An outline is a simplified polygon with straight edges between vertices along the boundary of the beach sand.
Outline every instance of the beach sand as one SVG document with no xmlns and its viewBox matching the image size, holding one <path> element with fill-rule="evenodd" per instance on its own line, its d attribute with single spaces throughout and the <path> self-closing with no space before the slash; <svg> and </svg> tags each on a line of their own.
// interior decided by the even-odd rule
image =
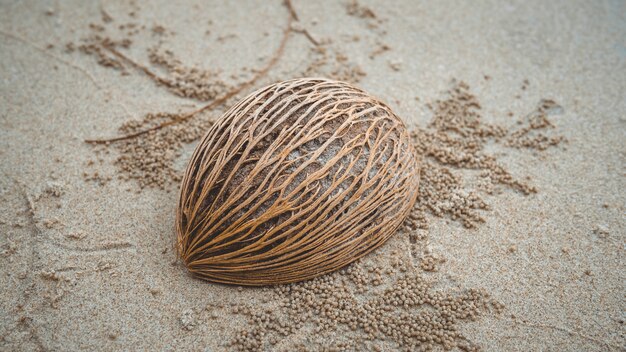
<svg viewBox="0 0 626 352">
<path fill-rule="evenodd" d="M 197 125 L 179 125 L 182 135 L 162 134 L 164 147 L 163 163 L 141 164 L 135 174 L 118 161 L 124 152 L 137 157 L 133 144 L 92 145 L 84 140 L 119 136 L 124 122 L 142 119 L 147 113 L 179 113 L 192 110 L 215 98 L 214 92 L 182 90 L 177 85 L 158 84 L 147 74 L 119 57 L 108 63 L 94 51 L 108 37 L 117 42 L 112 46 L 128 58 L 180 83 L 182 73 L 150 61 L 149 49 L 169 50 L 179 61 L 177 65 L 209 70 L 221 78 L 196 81 L 215 84 L 217 94 L 248 80 L 276 54 L 290 13 L 281 1 L 252 2 L 2 1 L 0 8 L 0 306 L 0 350 L 168 350 L 217 351 L 239 349 L 283 350 L 417 350 L 418 346 L 391 334 L 375 334 L 323 314 L 329 311 L 354 315 L 359 310 L 302 302 L 283 288 L 241 288 L 208 283 L 192 278 L 176 258 L 174 222 L 178 194 L 177 175 L 181 174 L 200 135 L 235 99 L 196 118 Z M 440 217 L 427 210 L 428 229 L 403 230 L 353 268 L 366 274 L 333 274 L 326 283 L 292 287 L 318 301 L 326 296 L 315 287 L 348 291 L 337 299 L 361 304 L 392 288 L 408 271 L 428 282 L 431 291 L 457 295 L 472 289 L 480 290 L 480 310 L 470 319 L 453 319 L 454 339 L 449 347 L 493 351 L 598 351 L 626 349 L 625 183 L 626 95 L 626 2 L 618 1 L 415 2 L 335 1 L 309 2 L 293 0 L 299 21 L 290 28 L 283 52 L 267 74 L 242 89 L 237 98 L 269 83 L 313 73 L 348 80 L 388 103 L 412 130 L 427 127 L 448 91 L 462 80 L 480 103 L 481 122 L 513 129 L 543 101 L 553 101 L 546 133 L 559 139 L 543 151 L 534 144 L 520 146 L 489 140 L 483 149 L 516 178 L 537 188 L 531 195 L 495 182 L 481 185 L 474 172 L 452 165 L 448 167 L 465 180 L 461 189 L 478 191 L 489 208 L 475 211 L 484 221 L 469 229 L 446 213 Z M 312 318 L 301 324 L 289 321 L 281 333 L 276 322 L 291 316 L 284 302 L 292 302 Z M 418 309 L 396 307 L 411 317 Z M 362 293 L 352 282 L 366 280 Z M 434 341 L 433 348 L 440 351 L 445 346 Z"/>
</svg>

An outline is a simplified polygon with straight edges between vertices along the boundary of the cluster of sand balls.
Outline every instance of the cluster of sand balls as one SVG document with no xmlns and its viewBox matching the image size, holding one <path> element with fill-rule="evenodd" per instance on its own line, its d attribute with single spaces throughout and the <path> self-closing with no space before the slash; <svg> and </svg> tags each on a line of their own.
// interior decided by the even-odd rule
<svg viewBox="0 0 626 352">
<path fill-rule="evenodd" d="M 174 167 L 174 162 L 181 154 L 181 149 L 184 144 L 192 142 L 201 137 L 212 124 L 211 120 L 203 115 L 173 126 L 169 128 L 151 132 L 139 138 L 129 139 L 118 142 L 114 145 L 118 149 L 119 157 L 115 161 L 119 174 L 120 179 L 137 181 L 140 188 L 151 187 L 165 188 L 173 182 L 180 182 L 182 172 Z M 141 120 L 131 120 L 125 123 L 120 129 L 121 133 L 128 134 L 134 133 L 170 120 L 180 118 L 182 114 L 157 113 L 159 114 L 148 114 Z"/>
<path fill-rule="evenodd" d="M 421 257 L 420 264 L 421 269 L 427 272 L 433 272 L 438 271 L 438 269 L 439 265 L 445 262 L 445 258 L 443 258 L 437 255 L 435 255 L 431 253 L 428 253 Z"/>
<path fill-rule="evenodd" d="M 223 80 L 219 79 L 218 73 L 210 70 L 206 70 L 191 66 L 184 65 L 181 61 L 174 56 L 174 53 L 168 50 L 159 50 L 159 48 L 151 48 L 149 51 L 149 59 L 152 64 L 165 70 L 168 74 L 160 78 L 160 83 L 164 85 L 173 93 L 181 97 L 194 99 L 202 101 L 207 101 L 215 99 L 231 88 Z"/>
<path fill-rule="evenodd" d="M 461 222 L 465 227 L 472 228 L 485 221 L 478 211 L 488 209 L 488 205 L 477 192 L 464 189 L 463 180 L 460 176 L 453 173 L 447 168 L 430 161 L 425 161 L 422 168 L 420 191 L 418 203 L 412 213 L 419 214 L 430 213 L 439 217 L 447 216 L 453 220 Z"/>
<path fill-rule="evenodd" d="M 253 351 L 280 348 L 291 351 L 295 346 L 282 346 L 279 341 L 293 333 L 306 331 L 314 336 L 320 336 L 329 333 L 345 336 L 348 340 L 338 340 L 333 345 L 317 346 L 317 350 L 353 350 L 382 348 L 386 346 L 409 351 L 429 351 L 437 344 L 447 350 L 456 347 L 475 347 L 458 332 L 457 327 L 462 320 L 473 320 L 487 310 L 500 311 L 504 307 L 491 299 L 485 291 L 472 289 L 457 293 L 434 291 L 431 283 L 403 261 L 396 261 L 397 268 L 386 268 L 379 265 L 367 265 L 360 262 L 340 272 L 300 283 L 279 286 L 274 289 L 274 294 L 280 303 L 278 309 L 266 309 L 256 306 L 243 306 L 235 308 L 234 312 L 244 315 L 248 322 L 248 327 L 237 333 L 230 347 L 240 351 Z M 380 287 L 370 283 L 381 280 Z M 314 343 L 328 343 L 326 339 Z"/>
<path fill-rule="evenodd" d="M 491 142 L 498 143 L 511 147 L 543 150 L 551 146 L 556 146 L 564 140 L 563 136 L 549 134 L 548 131 L 554 128 L 547 115 L 561 112 L 562 108 L 552 100 L 546 99 L 542 100 L 535 109 L 518 122 L 516 126 L 508 129 L 500 126 L 484 123 L 480 103 L 467 84 L 462 82 L 455 82 L 452 88 L 446 92 L 446 98 L 427 105 L 432 109 L 432 120 L 427 129 L 416 129 L 411 132 L 415 146 L 423 158 L 421 170 L 420 192 L 415 209 L 404 225 L 408 231 L 427 228 L 428 221 L 424 214 L 430 214 L 440 217 L 446 217 L 462 223 L 465 227 L 473 228 L 485 221 L 480 212 L 489 208 L 478 191 L 492 193 L 495 186 L 500 185 L 517 191 L 523 194 L 530 194 L 536 192 L 535 188 L 527 182 L 514 177 L 498 161 L 496 157 L 485 153 L 486 145 Z M 478 170 L 480 190 L 469 190 L 461 173 L 454 171 L 459 169 Z"/>
<path fill-rule="evenodd" d="M 547 131 L 556 128 L 549 119 L 548 116 L 554 114 L 559 114 L 563 112 L 563 108 L 552 99 L 542 99 L 538 104 L 535 110 L 529 114 L 523 119 L 517 121 L 519 126 L 507 139 L 507 145 L 511 147 L 544 150 L 557 145 L 566 140 L 562 135 L 547 134 Z"/>
</svg>

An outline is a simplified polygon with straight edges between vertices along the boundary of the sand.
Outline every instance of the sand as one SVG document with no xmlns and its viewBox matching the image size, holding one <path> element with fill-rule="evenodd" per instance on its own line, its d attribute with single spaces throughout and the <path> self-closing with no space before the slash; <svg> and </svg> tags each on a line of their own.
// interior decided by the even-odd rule
<svg viewBox="0 0 626 352">
<path fill-rule="evenodd" d="M 464 81 L 480 103 L 482 122 L 512 128 L 536 109 L 543 99 L 552 99 L 560 108 L 551 112 L 549 134 L 564 140 L 544 150 L 487 140 L 483 149 L 516 178 L 538 189 L 529 195 L 506 186 L 476 183 L 471 171 L 450 167 L 465 180 L 463 190 L 477 190 L 489 209 L 475 209 L 484 220 L 471 229 L 445 212 L 441 218 L 426 211 L 428 229 L 404 229 L 348 273 L 334 275 L 313 284 L 294 286 L 294 292 L 313 292 L 320 287 L 348 287 L 338 298 L 360 303 L 379 297 L 410 273 L 429 282 L 433 291 L 458 296 L 468 292 L 479 296 L 482 308 L 475 318 L 454 321 L 457 348 L 497 351 L 557 350 L 562 351 L 626 350 L 624 232 L 624 154 L 626 99 L 626 5 L 622 2 L 437 2 L 433 3 L 361 1 L 357 7 L 345 2 L 293 2 L 299 19 L 277 64 L 242 95 L 267 83 L 308 74 L 321 74 L 351 81 L 388 103 L 411 129 L 426 128 L 436 113 L 436 100 L 445 100 L 453 79 Z M 165 75 L 169 72 L 150 63 L 150 50 L 160 42 L 184 64 L 219 73 L 227 88 L 246 81 L 274 55 L 290 14 L 280 1 L 232 3 L 106 2 L 95 3 L 19 1 L 0 4 L 0 207 L 0 286 L 0 350 L 229 350 L 246 347 L 242 332 L 269 331 L 258 347 L 265 350 L 411 350 L 391 334 L 377 336 L 340 324 L 308 321 L 280 336 L 264 325 L 265 315 L 288 316 L 286 302 L 303 306 L 295 312 L 311 312 L 310 305 L 282 289 L 251 289 L 211 284 L 191 278 L 177 260 L 173 246 L 177 185 L 174 179 L 184 168 L 195 144 L 190 140 L 225 108 L 212 109 L 192 122 L 193 133 L 175 137 L 182 144 L 165 157 L 167 170 L 129 177 L 116 161 L 124 147 L 88 145 L 84 140 L 119 136 L 121 125 L 150 113 L 181 113 L 207 104 L 159 84 L 127 63 L 121 70 L 77 48 L 102 27 L 116 40 L 133 39 L 119 51 Z M 213 90 L 195 90 L 193 98 L 213 98 Z M 264 311 L 254 321 L 250 308 Z M 415 309 L 406 307 L 407 321 Z"/>
</svg>

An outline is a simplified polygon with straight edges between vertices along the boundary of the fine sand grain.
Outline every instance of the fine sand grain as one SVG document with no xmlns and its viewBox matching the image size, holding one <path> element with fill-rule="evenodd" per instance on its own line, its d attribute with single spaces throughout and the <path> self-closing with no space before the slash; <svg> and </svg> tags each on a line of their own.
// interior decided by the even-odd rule
<svg viewBox="0 0 626 352">
<path fill-rule="evenodd" d="M 0 350 L 21 350 L 364 351 L 474 350 L 497 351 L 622 351 L 626 349 L 625 181 L 626 99 L 626 4 L 619 1 L 583 2 L 399 2 L 352 1 L 174 2 L 158 1 L 3 1 L 0 7 L 0 282 Z M 323 76 L 356 84 L 387 103 L 407 125 L 422 162 L 419 199 L 401 230 L 379 249 L 343 270 L 305 282 L 274 287 L 248 288 L 212 284 L 191 278 L 176 256 L 174 223 L 180 178 L 198 140 L 225 110 L 250 92 L 269 83 L 304 76 Z"/>
</svg>

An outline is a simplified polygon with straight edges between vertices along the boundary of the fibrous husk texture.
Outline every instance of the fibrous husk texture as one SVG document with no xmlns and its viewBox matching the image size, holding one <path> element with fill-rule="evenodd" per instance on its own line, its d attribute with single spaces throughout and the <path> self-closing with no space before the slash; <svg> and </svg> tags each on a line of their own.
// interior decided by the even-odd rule
<svg viewBox="0 0 626 352">
<path fill-rule="evenodd" d="M 404 124 L 387 106 L 363 91 L 346 83 L 318 78 L 307 78 L 280 82 L 254 92 L 230 109 L 208 132 L 196 148 L 183 178 L 177 217 L 178 252 L 187 268 L 196 276 L 210 281 L 246 285 L 262 285 L 295 282 L 315 277 L 338 269 L 358 259 L 384 243 L 400 226 L 416 200 L 419 180 L 419 164 Z"/>
</svg>

